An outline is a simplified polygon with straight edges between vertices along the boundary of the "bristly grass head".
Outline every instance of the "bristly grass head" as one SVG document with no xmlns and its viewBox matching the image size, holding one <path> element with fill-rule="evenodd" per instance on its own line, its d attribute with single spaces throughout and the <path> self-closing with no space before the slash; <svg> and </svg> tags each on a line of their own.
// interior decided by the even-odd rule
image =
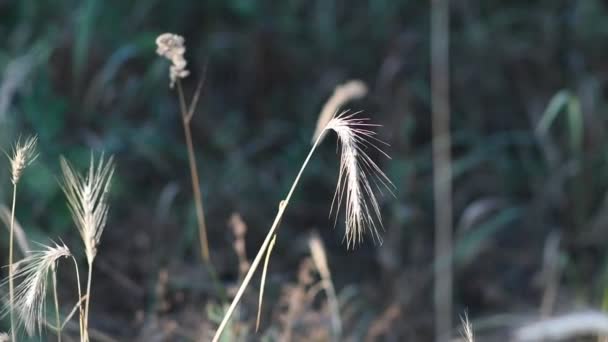
<svg viewBox="0 0 608 342">
<path fill-rule="evenodd" d="M 67 199 L 73 218 L 83 240 L 85 246 L 85 250 L 88 262 L 92 264 L 97 252 L 97 247 L 106 224 L 108 209 L 107 197 L 109 192 L 110 184 L 114 171 L 113 159 L 111 156 L 105 163 L 103 154 L 99 159 L 97 166 L 92 154 L 88 173 L 83 176 L 79 174 L 73 169 L 65 158 L 61 157 L 61 166 L 64 177 L 64 181 L 62 187 Z"/>
<path fill-rule="evenodd" d="M 41 245 L 41 250 L 32 252 L 24 259 L 10 266 L 16 269 L 12 279 L 21 282 L 15 289 L 15 296 L 12 303 L 8 298 L 2 312 L 2 316 L 6 315 L 12 310 L 16 311 L 20 317 L 20 322 L 30 336 L 34 334 L 36 330 L 40 331 L 42 327 L 45 317 L 44 313 L 48 275 L 51 270 L 55 270 L 57 260 L 62 257 L 67 257 L 71 256 L 69 249 L 64 245 L 54 244 L 54 246 Z M 1 284 L 3 285 L 8 282 L 8 278 Z"/>
<path fill-rule="evenodd" d="M 312 138 L 312 142 L 316 141 L 319 136 L 325 131 L 324 129 L 329 121 L 334 118 L 336 113 L 339 112 L 340 108 L 349 101 L 362 98 L 367 94 L 368 89 L 365 83 L 359 80 L 351 80 L 335 87 L 333 94 L 325 103 L 319 115 L 316 128 Z"/>
<path fill-rule="evenodd" d="M 461 325 L 462 323 L 461 333 L 463 336 L 465 342 L 474 342 L 474 336 L 472 324 L 470 322 L 467 314 L 465 312 L 464 317 L 461 317 Z"/>
<path fill-rule="evenodd" d="M 24 139 L 19 138 L 14 146 L 12 150 L 12 156 L 9 156 L 11 167 L 11 181 L 13 185 L 17 184 L 23 172 L 23 170 L 37 158 L 38 154 L 36 153 L 37 137 L 33 136 L 23 140 Z"/>
<path fill-rule="evenodd" d="M 385 174 L 369 156 L 366 151 L 370 148 L 376 149 L 387 158 L 391 159 L 376 143 L 387 144 L 376 138 L 376 133 L 369 128 L 380 126 L 369 123 L 368 119 L 358 117 L 359 112 L 351 113 L 346 111 L 335 116 L 328 122 L 323 131 L 333 130 L 337 135 L 341 147 L 340 168 L 336 190 L 332 204 L 331 211 L 336 210 L 336 218 L 343 201 L 345 208 L 345 237 L 348 249 L 362 242 L 366 230 L 370 232 L 374 240 L 382 241 L 378 229 L 382 224 L 380 209 L 372 184 L 379 189 L 384 186 L 390 193 L 394 186 Z M 318 136 L 322 139 L 324 134 L 322 133 Z"/>
</svg>

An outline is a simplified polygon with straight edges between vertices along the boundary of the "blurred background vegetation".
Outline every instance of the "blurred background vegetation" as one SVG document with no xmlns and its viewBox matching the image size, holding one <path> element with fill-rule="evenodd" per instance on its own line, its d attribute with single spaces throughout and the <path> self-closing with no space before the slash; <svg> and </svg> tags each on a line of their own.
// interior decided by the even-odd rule
<svg viewBox="0 0 608 342">
<path fill-rule="evenodd" d="M 269 338 L 285 324 L 281 312 L 281 296 L 288 284 L 298 283 L 298 270 L 308 254 L 307 237 L 315 229 L 324 237 L 348 335 L 353 339 L 428 340 L 432 335 L 433 212 L 429 67 L 429 1 L 299 1 L 211 0 L 207 1 L 109 0 L 60 1 L 0 0 L 0 146 L 7 151 L 19 135 L 38 134 L 41 155 L 23 177 L 16 215 L 33 242 L 61 238 L 71 247 L 80 243 L 58 184 L 60 154 L 84 168 L 92 150 L 117 155 L 117 172 L 113 181 L 110 221 L 103 238 L 94 275 L 91 326 L 118 340 L 193 340 L 214 326 L 224 303 L 200 262 L 187 159 L 175 93 L 168 86 L 168 63 L 155 55 L 155 36 L 172 31 L 185 36 L 191 76 L 185 80 L 185 92 L 191 95 L 206 66 L 205 92 L 192 122 L 213 259 L 222 283 L 228 289 L 240 280 L 230 217 L 237 212 L 246 224 L 247 255 L 252 258 L 307 152 L 318 112 L 336 85 L 350 79 L 363 79 L 371 89 L 368 98 L 348 104 L 383 125 L 379 136 L 388 143 L 392 161 L 376 158 L 396 186 L 395 197 L 381 196 L 385 228 L 383 246 L 367 242 L 354 251 L 347 251 L 341 237 L 343 226 L 327 218 L 338 170 L 334 146 L 328 142 L 313 160 L 282 224 L 269 272 L 261 335 Z M 481 335 L 497 336 L 531 317 L 585 307 L 608 308 L 608 149 L 607 94 L 608 6 L 601 0 L 478 1 L 452 0 L 451 7 L 450 47 L 454 190 L 454 318 L 466 311 Z M 327 328 L 322 304 L 316 303 L 299 315 L 295 327 L 302 336 Z M 237 319 L 243 326 L 234 330 L 249 339 L 256 295 L 251 294 Z M 5 159 L 0 170 L 0 203 L 10 201 L 9 170 Z M 0 238 L 1 255 L 6 255 L 7 238 Z M 62 296 L 72 299 L 74 289 L 66 287 Z"/>
</svg>

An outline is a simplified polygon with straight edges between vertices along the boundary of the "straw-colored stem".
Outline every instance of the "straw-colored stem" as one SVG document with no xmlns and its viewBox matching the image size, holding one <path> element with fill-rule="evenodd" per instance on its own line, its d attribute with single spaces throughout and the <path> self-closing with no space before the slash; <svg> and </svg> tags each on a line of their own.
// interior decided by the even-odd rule
<svg viewBox="0 0 608 342">
<path fill-rule="evenodd" d="M 84 330 L 84 342 L 89 342 L 88 329 L 89 307 L 91 295 L 90 294 L 91 287 L 92 271 L 93 270 L 92 266 L 92 262 L 88 262 L 88 275 L 87 284 L 85 305 L 84 318 L 83 328 Z"/>
<path fill-rule="evenodd" d="M 293 183 L 289 192 L 285 199 L 280 203 L 278 211 L 273 223 L 267 234 L 265 239 L 260 248 L 234 298 L 217 330 L 213 339 L 213 342 L 217 342 L 231 317 L 234 311 L 249 283 L 252 277 L 260 263 L 281 220 L 285 210 L 300 179 L 302 174 L 321 139 L 317 138 Z"/>
<path fill-rule="evenodd" d="M 205 264 L 210 264 L 210 256 L 204 214 L 202 199 L 202 195 L 200 189 L 200 184 L 192 139 L 192 135 L 190 125 L 190 121 L 192 116 L 187 108 L 182 87 L 180 82 L 178 79 L 177 83 L 182 121 L 187 148 L 190 169 L 195 205 L 197 219 L 199 231 L 199 237 L 202 259 Z"/>
<path fill-rule="evenodd" d="M 62 330 L 61 319 L 59 311 L 59 304 L 57 292 L 57 285 L 56 268 L 56 264 L 53 268 L 52 273 L 52 277 L 53 295 L 55 307 L 56 320 L 57 328 L 57 338 L 58 342 L 61 342 L 62 338 L 61 333 L 62 335 Z"/>
<path fill-rule="evenodd" d="M 14 228 L 15 214 L 16 200 L 17 186 L 16 182 L 13 186 L 13 191 L 12 204 L 11 215 L 9 239 L 9 302 L 11 303 L 10 310 L 11 337 L 11 341 L 16 341 L 16 335 L 14 313 L 13 302 L 14 304 L 14 283 L 13 274 L 14 262 L 13 258 Z"/>
<path fill-rule="evenodd" d="M 72 255 L 73 264 L 74 262 L 75 271 L 77 279 L 78 298 L 79 316 L 79 317 L 80 340 L 83 341 L 84 337 L 84 314 L 82 308 L 82 301 L 81 280 L 80 280 L 78 264 L 75 258 Z M 87 293 L 87 297 L 88 299 L 88 295 Z"/>
</svg>

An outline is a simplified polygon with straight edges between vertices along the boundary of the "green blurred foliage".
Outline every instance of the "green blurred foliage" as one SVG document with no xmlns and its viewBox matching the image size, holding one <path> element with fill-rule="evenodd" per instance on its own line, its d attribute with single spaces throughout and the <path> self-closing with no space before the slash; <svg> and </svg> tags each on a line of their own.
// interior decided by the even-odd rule
<svg viewBox="0 0 608 342">
<path fill-rule="evenodd" d="M 386 228 L 384 248 L 394 250 L 393 261 L 401 271 L 424 259 L 429 270 L 432 235 L 432 177 L 430 125 L 428 1 L 256 1 L 123 1 L 115 0 L 51 1 L 1 1 L 0 69 L 3 73 L 2 88 L 15 81 L 14 91 L 0 94 L 8 104 L 0 114 L 0 145 L 6 151 L 19 134 L 39 134 L 41 158 L 26 171 L 18 199 L 17 215 L 35 241 L 53 238 L 78 241 L 60 190 L 58 159 L 61 154 L 85 168 L 91 152 L 116 154 L 118 167 L 113 187 L 111 223 L 103 242 L 107 255 L 131 252 L 137 245 L 123 238 L 140 224 L 155 239 L 157 205 L 164 189 L 174 184 L 180 189 L 166 219 L 174 226 L 172 246 L 162 251 L 145 251 L 156 261 L 137 278 L 149 288 L 157 266 L 172 260 L 191 260 L 196 254 L 196 228 L 191 200 L 187 162 L 175 94 L 168 86 L 167 63 L 156 56 L 154 38 L 167 30 L 185 35 L 191 76 L 185 81 L 186 94 L 191 94 L 208 64 L 204 96 L 192 123 L 213 250 L 221 256 L 231 253 L 231 235 L 225 224 L 231 212 L 241 212 L 249 226 L 248 237 L 252 250 L 258 244 L 308 150 L 318 111 L 336 84 L 355 77 L 365 80 L 372 91 L 366 99 L 348 105 L 383 125 L 379 137 L 389 142 L 390 162 L 375 156 L 396 186 L 395 197 L 382 196 Z M 466 210 L 484 199 L 498 199 L 502 207 L 488 211 L 457 235 L 458 280 L 467 281 L 505 261 L 513 269 L 487 281 L 503 289 L 507 297 L 535 291 L 529 268 L 539 268 L 546 236 L 553 230 L 561 231 L 565 286 L 595 305 L 606 304 L 605 250 L 608 177 L 608 131 L 606 103 L 608 8 L 601 0 L 483 1 L 451 1 L 451 80 L 455 222 L 463 222 Z M 335 146 L 328 142 L 315 157 L 284 221 L 285 229 L 279 236 L 276 255 L 313 225 L 324 229 L 337 266 L 346 269 L 336 277 L 339 285 L 373 282 L 384 266 L 369 243 L 354 257 L 364 259 L 355 269 L 373 270 L 370 276 L 352 271 L 341 242 L 341 224 L 332 230 L 327 216 L 337 172 Z M 482 300 L 470 305 L 476 286 L 463 284 L 456 302 L 476 314 L 496 309 Z M 11 194 L 6 162 L 0 163 L 0 195 L 4 204 Z M 288 270 L 301 254 L 301 245 L 283 260 Z M 380 307 L 393 299 L 388 291 L 376 304 Z M 363 331 L 371 318 L 361 316 Z M 518 260 L 501 259 L 518 253 Z M 492 246 L 504 252 L 492 254 Z M 479 259 L 497 261 L 488 265 Z"/>
</svg>

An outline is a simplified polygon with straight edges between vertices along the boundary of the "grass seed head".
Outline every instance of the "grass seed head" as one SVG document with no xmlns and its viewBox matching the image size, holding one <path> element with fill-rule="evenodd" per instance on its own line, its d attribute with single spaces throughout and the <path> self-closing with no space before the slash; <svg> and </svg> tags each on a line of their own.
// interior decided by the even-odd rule
<svg viewBox="0 0 608 342">
<path fill-rule="evenodd" d="M 325 103 L 319 115 L 316 128 L 312 138 L 312 142 L 316 141 L 319 136 L 325 131 L 325 128 L 329 121 L 334 118 L 335 114 L 339 111 L 341 107 L 349 101 L 358 99 L 364 97 L 368 91 L 366 84 L 359 80 L 352 80 L 336 86 L 332 95 Z"/>
<path fill-rule="evenodd" d="M 474 342 L 474 335 L 472 325 L 469 320 L 468 315 L 465 313 L 464 317 L 461 317 L 461 323 L 462 325 L 461 332 L 464 338 L 464 342 Z"/>
<path fill-rule="evenodd" d="M 64 180 L 62 187 L 67 198 L 69 207 L 76 225 L 83 241 L 88 262 L 92 264 L 97 252 L 97 247 L 106 224 L 108 210 L 109 208 L 107 201 L 111 180 L 114 172 L 113 158 L 111 156 L 106 163 L 102 154 L 96 165 L 93 155 L 91 158 L 89 169 L 87 174 L 83 176 L 77 173 L 70 165 L 65 158 L 61 157 L 61 167 L 63 172 Z"/>
<path fill-rule="evenodd" d="M 16 311 L 19 318 L 19 324 L 22 325 L 30 336 L 34 334 L 36 330 L 40 331 L 44 322 L 45 316 L 44 312 L 46 295 L 47 283 L 49 271 L 54 271 L 56 263 L 59 258 L 72 256 L 69 250 L 65 245 L 54 244 L 53 246 L 42 245 L 43 249 L 32 252 L 24 259 L 10 266 L 16 268 L 13 277 L 13 281 L 20 281 L 19 285 L 15 288 L 15 295 L 12 303 L 8 297 L 6 303 L 2 311 L 3 316 L 12 311 Z M 9 279 L 5 279 L 2 285 L 7 283 Z"/>
<path fill-rule="evenodd" d="M 23 172 L 23 170 L 37 158 L 38 154 L 36 153 L 37 137 L 33 136 L 23 140 L 20 137 L 17 142 L 13 148 L 12 154 L 13 155 L 9 157 L 11 166 L 11 182 L 15 185 L 17 184 Z"/>
<path fill-rule="evenodd" d="M 345 213 L 345 237 L 348 249 L 362 242 L 364 233 L 369 230 L 374 240 L 382 241 L 378 229 L 382 224 L 380 209 L 372 184 L 378 188 L 385 187 L 390 191 L 393 186 L 391 182 L 384 173 L 368 155 L 367 150 L 372 147 L 388 157 L 375 143 L 384 143 L 375 137 L 377 133 L 369 129 L 379 125 L 369 124 L 368 119 L 357 117 L 358 113 L 344 112 L 330 119 L 323 131 L 334 131 L 337 135 L 341 149 L 340 168 L 337 187 L 332 204 L 332 211 L 336 208 L 336 215 L 344 201 Z"/>
</svg>

